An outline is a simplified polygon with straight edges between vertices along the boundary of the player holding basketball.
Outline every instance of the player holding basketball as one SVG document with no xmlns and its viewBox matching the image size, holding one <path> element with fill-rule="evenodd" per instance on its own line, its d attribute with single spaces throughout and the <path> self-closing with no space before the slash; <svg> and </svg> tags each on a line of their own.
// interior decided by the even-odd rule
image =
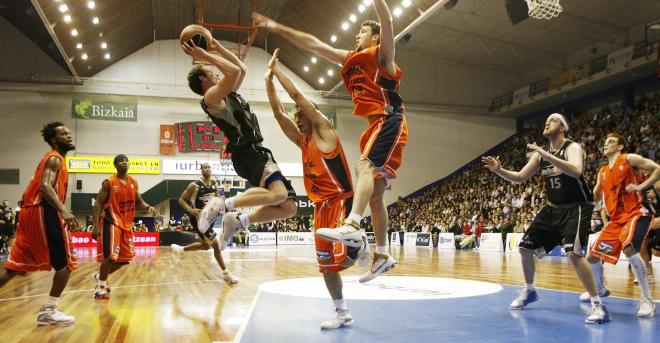
<svg viewBox="0 0 660 343">
<path fill-rule="evenodd" d="M 215 197 L 209 201 L 200 214 L 198 222 L 199 231 L 212 241 L 216 233 L 207 234 L 216 218 L 222 214 L 243 207 L 260 207 L 253 212 L 240 214 L 236 212 L 229 213 L 223 217 L 223 233 L 225 239 L 229 239 L 238 229 L 247 228 L 250 224 L 288 218 L 296 214 L 295 192 L 290 183 L 282 174 L 270 150 L 262 145 L 263 140 L 256 115 L 251 110 L 247 101 L 237 93 L 247 70 L 246 66 L 231 52 L 214 39 L 209 49 L 218 54 L 212 54 L 201 48 L 194 45 L 191 41 L 185 42 L 182 48 L 197 61 L 201 60 L 217 67 L 224 76 L 220 79 L 209 69 L 202 66 L 196 66 L 189 72 L 188 79 L 189 87 L 196 93 L 204 97 L 200 102 L 202 108 L 212 121 L 222 130 L 229 141 L 227 151 L 231 153 L 232 163 L 237 174 L 247 180 L 253 186 L 240 195 L 230 198 Z"/>
<path fill-rule="evenodd" d="M 142 210 L 147 210 L 152 216 L 158 216 L 158 211 L 143 200 L 139 192 L 137 181 L 128 175 L 129 159 L 125 154 L 119 154 L 114 159 L 113 163 L 117 173 L 102 182 L 102 186 L 98 193 L 92 212 L 94 226 L 92 235 L 97 241 L 97 261 L 101 262 L 99 273 L 94 273 L 93 277 L 97 282 L 94 295 L 95 299 L 110 299 L 110 289 L 107 283 L 108 276 L 130 262 L 134 256 L 133 233 L 133 223 L 136 208 Z"/>
<path fill-rule="evenodd" d="M 641 292 L 641 297 L 637 317 L 653 317 L 655 312 L 655 304 L 650 293 L 646 266 L 639 253 L 643 241 L 648 234 L 654 211 L 646 195 L 646 190 L 652 187 L 660 178 L 660 166 L 651 160 L 642 157 L 636 154 L 623 153 L 626 144 L 624 138 L 617 134 L 611 133 L 606 137 L 603 148 L 603 153 L 608 159 L 608 163 L 599 170 L 597 183 L 593 190 L 594 198 L 603 200 L 610 219 L 589 251 L 588 256 L 593 268 L 597 283 L 602 286 L 602 270 L 601 261 L 617 264 L 621 251 L 628 257 L 634 274 L 638 281 Z M 641 170 L 649 171 L 649 177 L 644 180 Z"/>
<path fill-rule="evenodd" d="M 265 76 L 267 93 L 275 117 L 285 135 L 295 144 L 302 149 L 304 176 L 304 182 L 308 197 L 315 204 L 314 215 L 314 229 L 323 228 L 334 228 L 340 225 L 351 208 L 353 193 L 350 173 L 339 137 L 329 121 L 310 100 L 301 93 L 296 86 L 278 67 L 278 49 L 274 53 Z M 335 310 L 331 319 L 320 324 L 322 329 L 332 329 L 352 325 L 353 320 L 342 294 L 343 284 L 339 272 L 352 266 L 358 258 L 366 265 L 368 261 L 368 246 L 365 235 L 359 244 L 327 241 L 316 235 L 315 241 L 318 264 L 326 285 L 335 305 Z M 296 104 L 295 122 L 287 116 L 275 90 L 273 76 L 277 77 L 283 87 Z"/>
<path fill-rule="evenodd" d="M 399 83 L 403 75 L 395 62 L 395 46 L 391 14 L 384 0 L 374 0 L 373 5 L 380 22 L 364 21 L 356 37 L 355 51 L 336 49 L 324 43 L 312 35 L 287 27 L 261 15 L 254 13 L 253 18 L 256 26 L 280 35 L 297 47 L 313 53 L 329 61 L 343 65 L 341 72 L 344 83 L 350 94 L 355 105 L 353 114 L 363 117 L 368 121 L 369 125 L 360 138 L 361 157 L 356 167 L 357 180 L 352 211 L 342 226 L 336 229 L 319 229 L 316 234 L 331 241 L 358 242 L 363 238 L 358 227 L 367 204 L 370 206 L 376 240 L 376 249 L 372 266 L 369 272 L 359 278 L 359 282 L 366 282 L 394 267 L 397 263 L 387 252 L 387 238 L 388 218 L 383 196 L 392 179 L 396 177 L 396 171 L 400 165 L 404 148 L 407 142 L 408 132 L 402 99 L 399 95 Z"/>
<path fill-rule="evenodd" d="M 73 138 L 69 129 L 60 122 L 50 122 L 41 129 L 42 136 L 52 149 L 42 157 L 32 178 L 22 197 L 18 231 L 4 270 L 0 275 L 0 288 L 15 275 L 23 275 L 27 272 L 40 270 L 49 271 L 55 269 L 53 281 L 47 302 L 40 309 L 37 315 L 37 325 L 70 324 L 75 321 L 75 317 L 63 313 L 57 310 L 59 298 L 67 284 L 71 271 L 77 267 L 69 244 L 68 229 L 75 229 L 78 225 L 74 216 L 65 206 L 68 182 L 68 175 L 65 158 L 68 151 L 74 150 Z"/>
<path fill-rule="evenodd" d="M 189 184 L 188 186 L 180 196 L 178 201 L 179 205 L 191 215 L 190 220 L 193 227 L 200 239 L 200 242 L 193 243 L 184 247 L 174 244 L 170 245 L 175 253 L 180 253 L 184 251 L 207 250 L 212 248 L 216 261 L 223 272 L 223 280 L 230 285 L 235 284 L 239 282 L 239 278 L 227 269 L 221 252 L 222 248 L 222 241 L 216 237 L 210 240 L 208 234 L 213 232 L 211 229 L 204 234 L 199 230 L 198 219 L 204 206 L 213 198 L 220 196 L 219 190 L 219 186 L 215 181 L 211 179 L 212 171 L 211 166 L 207 163 L 203 163 L 201 168 L 202 178 Z"/>
<path fill-rule="evenodd" d="M 593 195 L 583 175 L 585 153 L 580 145 L 566 138 L 569 126 L 562 114 L 554 113 L 547 118 L 543 134 L 549 141 L 549 151 L 532 144 L 526 145 L 533 152 L 527 164 L 518 172 L 504 169 L 498 157 L 487 156 L 481 157 L 485 167 L 499 176 L 514 183 L 523 183 L 541 169 L 545 182 L 548 202 L 536 216 L 520 242 L 519 248 L 526 285 L 518 297 L 510 305 L 509 309 L 522 309 L 529 304 L 538 300 L 538 296 L 534 286 L 535 261 L 534 256 L 541 258 L 559 244 L 563 246 L 580 280 L 590 295 L 592 309 L 584 323 L 603 323 L 609 321 L 610 317 L 597 292 L 591 269 L 582 252 L 583 245 L 587 245 L 591 214 L 593 210 Z"/>
</svg>

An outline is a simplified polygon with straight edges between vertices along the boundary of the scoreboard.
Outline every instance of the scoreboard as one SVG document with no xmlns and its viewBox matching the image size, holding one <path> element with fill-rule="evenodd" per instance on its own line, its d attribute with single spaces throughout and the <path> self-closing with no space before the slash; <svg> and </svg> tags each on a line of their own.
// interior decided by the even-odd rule
<svg viewBox="0 0 660 343">
<path fill-rule="evenodd" d="M 217 152 L 221 153 L 225 150 L 227 142 L 226 138 L 220 129 L 216 125 L 209 121 L 196 121 L 194 122 L 184 122 L 175 124 L 175 129 L 177 137 L 177 146 L 179 152 Z"/>
</svg>

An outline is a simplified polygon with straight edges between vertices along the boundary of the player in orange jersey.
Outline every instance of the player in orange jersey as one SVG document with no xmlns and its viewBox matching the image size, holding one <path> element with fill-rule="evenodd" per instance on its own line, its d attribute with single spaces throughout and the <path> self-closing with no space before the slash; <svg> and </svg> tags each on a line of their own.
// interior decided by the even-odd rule
<svg viewBox="0 0 660 343">
<path fill-rule="evenodd" d="M 608 164 L 600 169 L 594 191 L 594 198 L 603 201 L 610 219 L 591 248 L 588 253 L 599 288 L 603 289 L 601 261 L 617 264 L 621 251 L 628 257 L 633 271 L 639 283 L 641 294 L 641 299 L 637 316 L 642 317 L 653 317 L 655 312 L 655 304 L 650 294 L 646 266 L 639 253 L 642 243 L 647 235 L 654 211 L 647 198 L 645 191 L 651 187 L 660 180 L 660 166 L 653 161 L 634 154 L 623 153 L 626 144 L 624 138 L 617 134 L 609 134 L 605 140 L 603 150 L 604 155 L 608 158 Z M 639 170 L 646 170 L 651 174 L 645 179 Z"/>
<path fill-rule="evenodd" d="M 366 118 L 369 125 L 360 138 L 361 157 L 356 167 L 357 180 L 352 211 L 339 229 L 319 229 L 316 234 L 328 240 L 360 242 L 362 236 L 358 226 L 368 203 L 370 207 L 376 239 L 376 249 L 372 266 L 369 272 L 359 278 L 359 282 L 366 282 L 394 267 L 397 263 L 387 252 L 387 211 L 383 196 L 401 163 L 403 149 L 407 143 L 408 131 L 402 100 L 398 93 L 400 80 L 403 74 L 394 61 L 395 51 L 392 17 L 385 0 L 374 0 L 373 5 L 380 22 L 364 21 L 356 37 L 355 52 L 333 48 L 312 35 L 287 27 L 259 14 L 253 14 L 254 25 L 280 35 L 297 47 L 313 53 L 331 62 L 342 64 L 341 75 L 355 105 L 353 114 Z"/>
<path fill-rule="evenodd" d="M 325 228 L 335 228 L 340 225 L 351 208 L 353 193 L 350 172 L 340 140 L 330 121 L 319 111 L 315 104 L 303 95 L 296 86 L 278 67 L 278 49 L 274 53 L 265 76 L 267 93 L 275 117 L 285 135 L 295 144 L 302 149 L 304 182 L 308 197 L 315 204 L 314 217 L 314 229 Z M 316 235 L 315 241 L 318 264 L 326 285 L 335 305 L 335 309 L 331 319 L 320 324 L 322 329 L 333 329 L 352 325 L 353 320 L 343 297 L 343 284 L 339 272 L 352 266 L 358 258 L 365 266 L 368 262 L 368 245 L 364 234 L 359 244 L 327 241 Z M 283 87 L 296 104 L 295 121 L 288 118 L 275 90 L 273 76 L 277 77 Z"/>
<path fill-rule="evenodd" d="M 53 149 L 43 156 L 29 184 L 22 197 L 19 218 L 19 228 L 8 259 L 5 264 L 5 269 L 0 275 L 0 288 L 15 275 L 23 275 L 27 272 L 41 270 L 48 271 L 54 269 L 53 281 L 48 300 L 38 312 L 37 325 L 70 324 L 75 321 L 75 317 L 67 315 L 57 310 L 58 300 L 68 281 L 71 272 L 76 266 L 69 242 L 68 229 L 75 229 L 78 225 L 74 216 L 64 205 L 66 199 L 68 180 L 65 157 L 67 152 L 75 149 L 71 132 L 60 122 L 50 122 L 41 129 L 42 137 Z"/>
<path fill-rule="evenodd" d="M 119 154 L 113 160 L 117 173 L 102 182 L 102 186 L 98 193 L 92 212 L 94 226 L 92 235 L 97 241 L 97 259 L 101 264 L 99 272 L 92 275 L 97 282 L 94 295 L 96 299 L 108 299 L 110 292 L 107 282 L 108 276 L 130 261 L 134 257 L 133 234 L 133 223 L 136 208 L 141 210 L 146 209 L 152 216 L 158 216 L 158 211 L 143 200 L 139 192 L 137 181 L 128 175 L 129 161 L 127 155 Z"/>
</svg>

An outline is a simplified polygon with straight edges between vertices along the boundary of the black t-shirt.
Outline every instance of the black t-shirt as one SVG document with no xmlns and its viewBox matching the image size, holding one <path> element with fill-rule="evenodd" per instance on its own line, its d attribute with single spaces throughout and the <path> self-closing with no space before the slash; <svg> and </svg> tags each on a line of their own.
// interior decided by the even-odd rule
<svg viewBox="0 0 660 343">
<path fill-rule="evenodd" d="M 197 187 L 195 191 L 192 196 L 194 208 L 198 209 L 202 209 L 213 197 L 218 195 L 218 186 L 214 180 L 209 180 L 211 181 L 209 185 L 206 185 L 202 180 L 198 180 L 194 182 Z"/>
</svg>

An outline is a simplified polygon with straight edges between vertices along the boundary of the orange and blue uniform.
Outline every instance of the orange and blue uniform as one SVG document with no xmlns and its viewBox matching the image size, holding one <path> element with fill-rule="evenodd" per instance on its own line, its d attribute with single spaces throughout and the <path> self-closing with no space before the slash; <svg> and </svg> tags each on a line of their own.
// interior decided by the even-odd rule
<svg viewBox="0 0 660 343">
<path fill-rule="evenodd" d="M 68 181 L 68 174 L 64 157 L 57 150 L 52 150 L 43 156 L 29 184 L 22 197 L 21 209 L 18 220 L 20 229 L 16 233 L 16 237 L 9 257 L 5 265 L 7 269 L 18 271 L 50 270 L 52 268 L 59 271 L 65 268 L 72 270 L 76 268 L 76 262 L 72 250 L 66 226 L 59 212 L 48 203 L 40 190 L 41 182 L 47 161 L 53 157 L 60 160 L 61 166 L 56 175 L 56 179 L 53 188 L 58 198 L 63 204 L 66 200 Z"/>
<path fill-rule="evenodd" d="M 324 153 L 319 150 L 311 135 L 301 135 L 301 142 L 303 161 L 304 183 L 309 199 L 315 203 L 314 216 L 314 230 L 321 228 L 335 228 L 341 225 L 346 216 L 351 210 L 353 192 L 350 172 L 341 143 L 335 133 L 337 141 L 336 149 L 329 153 Z M 346 261 L 349 256 L 349 249 L 343 242 L 330 242 L 315 237 L 315 243 L 319 268 L 322 273 L 342 271 L 352 264 Z M 350 257 L 355 260 L 356 255 Z"/>
<path fill-rule="evenodd" d="M 649 230 L 650 223 L 653 215 L 653 210 L 644 192 L 626 192 L 626 187 L 631 184 L 639 184 L 643 182 L 644 178 L 639 171 L 634 169 L 627 161 L 627 154 L 621 154 L 612 166 L 607 165 L 602 167 L 598 174 L 604 206 L 610 218 L 610 222 L 603 228 L 599 237 L 589 250 L 590 255 L 612 264 L 616 264 L 623 248 L 630 244 L 638 251 Z"/>
<path fill-rule="evenodd" d="M 135 210 L 138 188 L 138 184 L 132 177 L 127 175 L 125 180 L 121 180 L 115 174 L 107 179 L 109 189 L 107 199 L 103 207 L 103 211 L 100 217 L 99 227 L 101 228 L 101 234 L 97 243 L 97 260 L 101 261 L 108 258 L 116 262 L 128 262 L 134 257 L 133 232 L 133 222 L 135 215 Z"/>
<path fill-rule="evenodd" d="M 341 72 L 343 81 L 355 105 L 353 114 L 366 118 L 370 125 L 362 134 L 360 140 L 361 158 L 369 160 L 376 169 L 376 178 L 383 177 L 389 182 L 396 177 L 396 170 L 401 166 L 403 151 L 408 139 L 408 129 L 403 102 L 399 94 L 400 81 L 404 74 L 397 66 L 395 75 L 390 75 L 386 69 L 378 61 L 378 46 L 355 52 L 349 52 Z"/>
</svg>

